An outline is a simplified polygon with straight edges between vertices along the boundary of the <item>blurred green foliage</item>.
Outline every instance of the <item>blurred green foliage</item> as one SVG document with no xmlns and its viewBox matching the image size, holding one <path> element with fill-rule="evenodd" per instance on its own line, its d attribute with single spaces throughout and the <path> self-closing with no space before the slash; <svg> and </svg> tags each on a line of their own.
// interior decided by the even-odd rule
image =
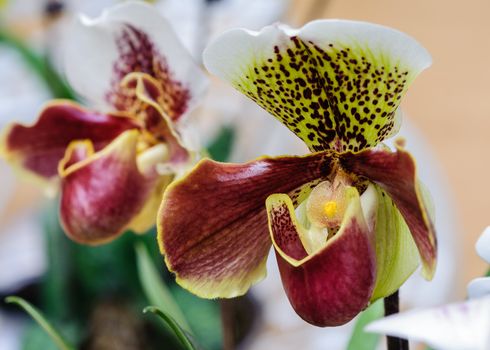
<svg viewBox="0 0 490 350">
<path fill-rule="evenodd" d="M 380 337 L 378 334 L 368 333 L 364 331 L 365 326 L 370 323 L 374 321 L 383 317 L 384 311 L 383 300 L 381 299 L 371 305 L 364 311 L 358 316 L 353 330 L 349 342 L 347 349 L 350 350 L 373 350 L 377 349 L 377 345 L 379 341 Z"/>
<path fill-rule="evenodd" d="M 157 277 L 176 301 L 188 321 L 195 336 L 205 348 L 210 350 L 221 348 L 221 332 L 219 308 L 215 301 L 201 299 L 185 291 L 176 284 L 173 278 L 167 270 L 158 249 L 154 229 L 143 235 L 138 235 L 128 232 L 109 244 L 93 247 L 76 244 L 67 238 L 60 227 L 57 215 L 57 208 L 53 205 L 43 213 L 44 228 L 47 235 L 47 247 L 49 263 L 48 271 L 40 283 L 42 293 L 41 304 L 48 318 L 55 324 L 71 323 L 76 330 L 70 333 L 75 336 L 74 343 L 83 344 L 90 337 L 89 324 L 93 310 L 101 303 L 108 300 L 116 301 L 124 305 L 129 305 L 136 316 L 141 318 L 141 311 L 144 307 L 153 303 L 145 293 L 140 281 L 135 244 L 146 251 L 145 263 L 153 265 L 145 267 L 158 275 L 151 278 Z M 172 344 L 178 350 L 176 340 L 160 322 L 146 320 L 150 329 L 152 343 L 149 348 L 159 349 L 158 344 Z M 29 336 L 23 350 L 34 350 L 38 347 L 29 347 Z"/>
<path fill-rule="evenodd" d="M 167 314 L 181 327 L 188 333 L 193 333 L 187 321 L 180 308 L 173 297 L 171 292 L 163 282 L 148 253 L 144 245 L 140 243 L 136 247 L 138 273 L 140 282 L 149 303 L 159 308 L 161 312 Z"/>
<path fill-rule="evenodd" d="M 195 350 L 199 349 L 199 347 L 188 333 L 166 312 L 157 307 L 153 306 L 149 306 L 144 309 L 143 313 L 147 313 L 149 312 L 158 316 L 164 323 L 166 325 L 175 333 L 179 340 L 182 346 L 187 350 Z"/>
<path fill-rule="evenodd" d="M 0 44 L 6 45 L 16 50 L 22 57 L 24 61 L 46 86 L 54 98 L 63 98 L 75 100 L 76 98 L 74 92 L 52 65 L 47 57 L 37 53 L 31 49 L 27 45 L 4 28 L 0 27 Z"/>
<path fill-rule="evenodd" d="M 25 300 L 21 298 L 14 296 L 10 296 L 5 299 L 5 302 L 17 305 L 26 311 L 32 318 L 50 338 L 53 343 L 61 350 L 75 350 L 74 346 L 46 319 L 42 313 L 42 312 Z"/>
<path fill-rule="evenodd" d="M 218 161 L 223 162 L 228 161 L 232 149 L 235 136 L 235 130 L 230 127 L 223 127 L 220 131 L 215 139 L 208 145 L 207 149 L 209 154 L 212 159 Z"/>
</svg>

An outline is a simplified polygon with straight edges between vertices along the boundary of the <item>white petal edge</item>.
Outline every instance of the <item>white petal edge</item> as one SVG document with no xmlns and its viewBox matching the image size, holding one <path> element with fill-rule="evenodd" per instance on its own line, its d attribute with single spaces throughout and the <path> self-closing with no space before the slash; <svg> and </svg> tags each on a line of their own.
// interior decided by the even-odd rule
<svg viewBox="0 0 490 350">
<path fill-rule="evenodd" d="M 479 278 L 473 279 L 468 285 L 467 289 L 469 298 L 473 299 L 485 296 L 490 296 L 490 277 L 481 277 Z"/>
<path fill-rule="evenodd" d="M 204 92 L 207 85 L 207 79 L 204 73 L 193 61 L 190 55 L 180 42 L 167 20 L 159 14 L 157 9 L 148 4 L 136 1 L 129 1 L 106 9 L 98 18 L 89 18 L 83 15 L 79 16 L 73 23 L 64 42 L 65 58 L 65 71 L 69 82 L 79 94 L 91 102 L 96 106 L 100 106 L 104 110 L 111 108 L 105 100 L 105 95 L 110 90 L 114 61 L 119 57 L 115 37 L 121 30 L 124 24 L 129 24 L 146 33 L 158 49 L 159 53 L 166 58 L 169 68 L 175 79 L 181 82 L 190 90 L 192 98 L 189 105 L 193 105 L 193 100 Z"/>
<path fill-rule="evenodd" d="M 476 244 L 476 250 L 479 256 L 483 259 L 488 263 L 490 264 L 490 226 L 488 226 L 483 232 L 478 240 Z"/>
<path fill-rule="evenodd" d="M 232 81 L 238 74 L 242 74 L 250 62 L 255 59 L 261 59 L 262 55 L 271 55 L 274 45 L 279 45 L 287 38 L 291 36 L 297 36 L 305 41 L 312 41 L 322 49 L 332 42 L 340 42 L 347 44 L 357 45 L 361 44 L 365 45 L 375 52 L 382 52 L 396 62 L 402 62 L 411 69 L 414 76 L 431 65 L 432 61 L 431 57 L 427 50 L 414 39 L 403 33 L 394 29 L 372 23 L 346 20 L 329 19 L 312 21 L 299 29 L 292 29 L 280 24 L 264 27 L 260 32 L 243 29 L 232 29 L 219 36 L 208 45 L 203 54 L 203 62 L 208 71 L 227 81 Z"/>
<path fill-rule="evenodd" d="M 490 296 L 482 298 L 474 299 L 466 302 L 451 304 L 433 308 L 414 310 L 390 316 L 366 325 L 365 331 L 373 333 L 385 334 L 423 342 L 432 347 L 439 350 L 490 350 Z"/>
</svg>

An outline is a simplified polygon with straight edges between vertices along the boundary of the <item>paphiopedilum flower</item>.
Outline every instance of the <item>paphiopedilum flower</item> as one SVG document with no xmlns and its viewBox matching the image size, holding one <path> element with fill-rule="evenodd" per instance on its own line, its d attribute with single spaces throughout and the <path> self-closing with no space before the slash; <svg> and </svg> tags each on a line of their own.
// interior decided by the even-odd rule
<svg viewBox="0 0 490 350">
<path fill-rule="evenodd" d="M 182 142 L 182 119 L 203 87 L 204 75 L 193 63 L 164 19 L 148 5 L 140 3 L 128 3 L 111 8 L 94 20 L 81 16 L 70 32 L 71 41 L 66 44 L 66 73 L 70 82 L 80 95 L 92 103 L 98 111 L 90 110 L 69 101 L 53 101 L 43 108 L 37 121 L 31 126 L 13 124 L 5 131 L 1 140 L 1 150 L 4 157 L 21 168 L 49 182 L 61 182 L 60 217 L 66 232 L 75 241 L 92 244 L 102 243 L 112 239 L 128 228 L 142 233 L 153 225 L 163 190 L 173 178 L 176 171 L 191 161 L 193 155 Z"/>
<path fill-rule="evenodd" d="M 313 153 L 303 156 L 263 157 L 245 164 L 224 164 L 204 159 L 184 178 L 173 183 L 166 191 L 157 222 L 160 247 L 168 266 L 182 286 L 203 298 L 233 297 L 244 293 L 265 275 L 265 263 L 270 247 L 274 246 L 284 288 L 295 311 L 306 321 L 319 326 L 340 325 L 350 320 L 372 301 L 393 293 L 417 267 L 421 255 L 424 276 L 431 279 L 436 261 L 436 240 L 432 222 L 423 198 L 424 194 L 416 176 L 416 166 L 411 156 L 400 145 L 394 153 L 379 142 L 396 132 L 399 121 L 398 107 L 402 96 L 418 73 L 431 64 L 427 51 L 411 38 L 397 31 L 368 23 L 332 20 L 310 22 L 299 31 L 275 25 L 256 32 L 239 29 L 230 31 L 217 38 L 204 52 L 204 62 L 209 71 L 226 80 L 269 112 L 305 142 Z"/>
<path fill-rule="evenodd" d="M 463 302 L 425 309 L 412 310 L 399 314 L 390 316 L 372 323 L 366 327 L 366 331 L 397 336 L 424 342 L 438 350 L 490 350 L 490 277 L 475 278 L 468 286 L 468 293 L 470 300 Z M 487 227 L 476 244 L 477 253 L 490 265 L 490 227 Z"/>
</svg>

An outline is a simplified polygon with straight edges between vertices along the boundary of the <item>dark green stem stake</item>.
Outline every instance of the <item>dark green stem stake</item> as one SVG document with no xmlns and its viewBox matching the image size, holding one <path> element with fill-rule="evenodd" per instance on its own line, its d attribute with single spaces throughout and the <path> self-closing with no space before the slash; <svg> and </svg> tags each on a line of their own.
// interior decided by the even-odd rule
<svg viewBox="0 0 490 350">
<path fill-rule="evenodd" d="M 384 299 L 385 317 L 399 312 L 399 291 L 397 290 L 396 292 L 389 296 Z M 391 336 L 387 336 L 387 350 L 409 350 L 409 345 L 408 340 L 396 337 Z"/>
</svg>

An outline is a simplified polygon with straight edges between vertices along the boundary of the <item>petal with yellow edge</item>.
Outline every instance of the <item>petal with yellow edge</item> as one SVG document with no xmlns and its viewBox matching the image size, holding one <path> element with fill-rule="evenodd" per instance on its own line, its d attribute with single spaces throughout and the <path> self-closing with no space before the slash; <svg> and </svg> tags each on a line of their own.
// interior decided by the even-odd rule
<svg viewBox="0 0 490 350">
<path fill-rule="evenodd" d="M 129 73 L 120 84 L 128 91 L 131 91 L 135 98 L 130 108 L 127 112 L 132 113 L 145 123 L 145 129 L 149 132 L 147 136 L 152 138 L 157 142 L 164 142 L 168 148 L 168 161 L 171 165 L 182 164 L 191 161 L 191 152 L 185 147 L 177 130 L 177 121 L 173 121 L 168 109 L 164 104 L 165 94 L 156 80 L 147 74 L 139 73 Z"/>
<path fill-rule="evenodd" d="M 284 289 L 292 306 L 298 315 L 311 324 L 322 327 L 343 325 L 368 306 L 376 279 L 376 260 L 371 231 L 365 219 L 358 191 L 353 187 L 349 187 L 345 190 L 348 204 L 340 228 L 334 236 L 324 240 L 323 247 L 312 254 L 308 254 L 304 246 L 307 235 L 306 229 L 298 224 L 291 198 L 285 194 L 274 194 L 267 198 L 267 207 L 270 232 L 274 247 Z M 376 206 L 376 201 L 371 201 L 370 206 Z M 373 208 L 366 208 L 367 213 Z"/>
<path fill-rule="evenodd" d="M 423 190 L 418 183 L 415 162 L 410 154 L 398 146 L 396 153 L 382 148 L 366 150 L 356 154 L 348 153 L 340 155 L 340 163 L 345 170 L 366 178 L 379 185 L 379 187 L 389 195 L 404 219 L 414 240 L 421 258 L 423 266 L 422 273 L 426 279 L 431 279 L 435 272 L 437 256 L 437 244 L 434 227 L 429 209 L 425 199 Z"/>
<path fill-rule="evenodd" d="M 128 228 L 136 233 L 145 233 L 151 228 L 155 226 L 155 219 L 159 209 L 165 189 L 174 178 L 176 174 L 160 175 L 158 168 L 160 164 L 165 164 L 168 160 L 168 149 L 165 144 L 158 144 L 139 153 L 137 159 L 137 164 L 140 171 L 148 177 L 155 176 L 157 177 L 155 185 L 145 201 L 144 207 L 141 210 L 138 215 L 131 220 Z"/>
<path fill-rule="evenodd" d="M 137 143 L 140 131 L 132 130 L 123 133 L 104 149 L 98 152 L 94 152 L 90 141 L 76 141 L 70 144 L 64 158 L 60 163 L 59 172 L 62 182 L 62 191 L 60 203 L 60 216 L 63 227 L 68 236 L 79 243 L 94 244 L 104 243 L 113 239 L 124 231 L 130 223 L 141 211 L 155 186 L 156 178 L 152 172 L 148 177 L 141 173 L 137 165 Z"/>
<path fill-rule="evenodd" d="M 126 130 L 139 128 L 136 122 L 129 118 L 98 113 L 84 109 L 78 105 L 68 101 L 56 101 L 49 104 L 42 110 L 38 119 L 34 125 L 28 126 L 13 124 L 5 131 L 1 139 L 0 151 L 7 160 L 43 178 L 50 178 L 56 176 L 59 161 L 63 158 L 67 147 L 73 140 L 90 140 L 96 151 L 100 150 Z"/>
<path fill-rule="evenodd" d="M 152 192 L 147 198 L 144 206 L 136 217 L 134 217 L 130 223 L 128 228 L 137 233 L 145 233 L 155 225 L 155 218 L 161 203 L 163 194 L 166 188 L 172 180 L 173 177 L 169 175 L 170 176 L 162 176 L 154 187 Z"/>
<path fill-rule="evenodd" d="M 398 106 L 409 85 L 420 72 L 431 64 L 431 58 L 427 51 L 412 38 L 393 29 L 369 23 L 343 20 L 317 20 L 309 23 L 299 29 L 292 29 L 282 25 L 274 25 L 263 28 L 260 32 L 238 29 L 231 30 L 223 34 L 208 46 L 203 55 L 204 63 L 209 71 L 227 81 L 273 115 L 306 143 L 312 151 L 331 149 L 338 151 L 358 151 L 375 145 L 395 132 L 399 123 L 396 119 Z"/>
<path fill-rule="evenodd" d="M 206 159 L 201 161 L 185 178 L 173 182 L 165 193 L 157 220 L 159 244 L 169 269 L 176 274 L 176 279 L 179 284 L 199 296 L 208 298 L 225 297 L 233 297 L 244 294 L 250 287 L 265 276 L 265 262 L 271 244 L 267 226 L 267 216 L 264 204 L 268 195 L 279 192 L 288 193 L 299 202 L 315 181 L 329 175 L 331 171 L 331 157 L 325 153 L 317 153 L 301 157 L 288 156 L 275 158 L 265 157 L 243 164 L 223 164 Z"/>
</svg>

